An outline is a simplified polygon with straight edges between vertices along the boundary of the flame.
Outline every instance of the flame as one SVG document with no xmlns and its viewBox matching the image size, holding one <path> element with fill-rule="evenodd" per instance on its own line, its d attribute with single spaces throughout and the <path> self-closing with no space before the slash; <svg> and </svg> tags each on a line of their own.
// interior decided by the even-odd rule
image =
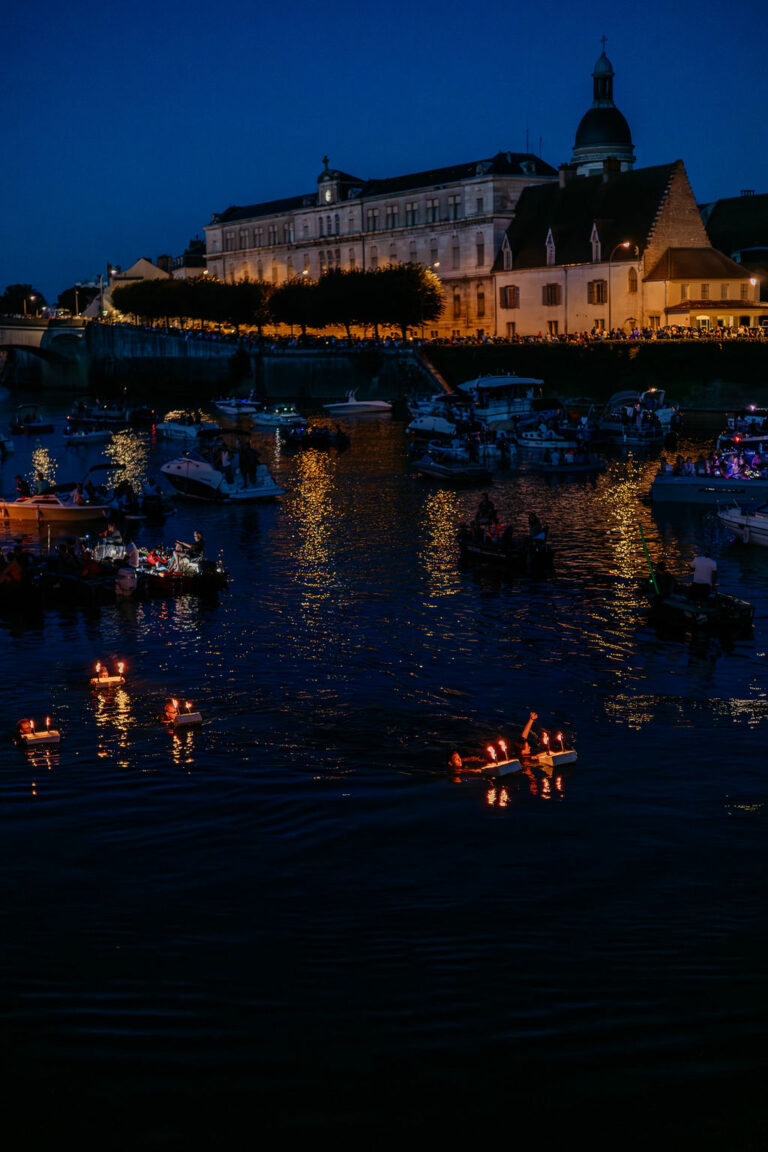
<svg viewBox="0 0 768 1152">
<path fill-rule="evenodd" d="M 548 747 L 549 745 L 549 736 L 547 732 L 546 731 L 542 733 L 542 740 L 544 744 Z"/>
<path fill-rule="evenodd" d="M 487 748 L 491 761 L 496 761 L 497 758 L 495 749 L 493 745 L 489 745 Z"/>
<path fill-rule="evenodd" d="M 499 746 L 504 756 L 506 757 L 507 750 L 507 746 L 504 740 L 499 740 Z"/>
<path fill-rule="evenodd" d="M 46 728 L 50 730 L 50 717 L 46 715 Z"/>
<path fill-rule="evenodd" d="M 95 667 L 95 671 L 98 675 L 101 669 L 101 663 L 99 662 L 98 661 Z"/>
<path fill-rule="evenodd" d="M 125 666 L 123 662 L 119 662 L 117 666 L 119 675 L 122 675 L 124 670 Z"/>
<path fill-rule="evenodd" d="M 35 728 L 35 722 L 32 718 L 30 721 L 31 730 L 34 732 Z"/>
<path fill-rule="evenodd" d="M 561 731 L 556 734 L 556 738 L 559 742 L 561 747 L 561 750 L 564 750 L 563 739 L 563 735 Z"/>
<path fill-rule="evenodd" d="M 187 711 L 191 711 L 192 709 L 192 704 L 190 701 L 186 701 L 185 704 Z"/>
<path fill-rule="evenodd" d="M 178 710 L 179 706 L 179 701 L 176 699 L 172 699 L 171 703 L 176 710 Z"/>
</svg>

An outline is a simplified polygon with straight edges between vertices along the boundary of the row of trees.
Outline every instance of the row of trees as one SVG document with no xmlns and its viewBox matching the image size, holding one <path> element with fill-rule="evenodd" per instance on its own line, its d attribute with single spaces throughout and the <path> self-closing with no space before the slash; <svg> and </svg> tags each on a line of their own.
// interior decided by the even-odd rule
<svg viewBox="0 0 768 1152">
<path fill-rule="evenodd" d="M 328 270 L 316 282 L 304 277 L 293 279 L 278 287 L 262 282 L 242 281 L 236 284 L 226 284 L 204 276 L 193 280 L 165 280 L 143 281 L 117 287 L 113 290 L 113 303 L 123 313 L 147 320 L 171 319 L 231 324 L 237 329 L 243 326 L 263 327 L 271 323 L 316 330 L 332 326 L 344 327 L 350 336 L 352 326 L 372 327 L 377 333 L 380 325 L 399 326 L 404 338 L 408 329 L 436 320 L 442 312 L 444 301 L 442 285 L 433 271 L 416 264 L 401 264 L 374 270 Z"/>
</svg>

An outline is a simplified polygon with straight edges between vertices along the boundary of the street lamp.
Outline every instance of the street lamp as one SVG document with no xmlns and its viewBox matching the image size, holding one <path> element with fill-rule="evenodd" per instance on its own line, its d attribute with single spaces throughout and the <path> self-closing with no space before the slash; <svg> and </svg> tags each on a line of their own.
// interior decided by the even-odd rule
<svg viewBox="0 0 768 1152">
<path fill-rule="evenodd" d="M 32 294 L 27 297 L 26 294 L 23 299 L 23 313 L 25 317 L 28 315 L 27 304 L 27 299 L 31 303 L 38 298 L 35 294 Z"/>
<path fill-rule="evenodd" d="M 628 249 L 634 245 L 629 241 L 624 241 L 616 244 L 609 255 L 608 264 L 608 326 L 609 338 L 612 330 L 611 309 L 611 267 L 613 257 L 619 248 Z M 638 250 L 634 244 L 635 254 Z"/>
</svg>

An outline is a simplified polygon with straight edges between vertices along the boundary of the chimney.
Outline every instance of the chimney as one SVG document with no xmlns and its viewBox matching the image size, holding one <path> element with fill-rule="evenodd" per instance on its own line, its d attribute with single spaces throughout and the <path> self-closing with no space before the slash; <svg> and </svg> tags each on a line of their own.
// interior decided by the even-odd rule
<svg viewBox="0 0 768 1152">
<path fill-rule="evenodd" d="M 559 187 L 563 188 L 574 179 L 576 171 L 575 165 L 564 163 L 558 167 L 558 177 Z"/>
</svg>

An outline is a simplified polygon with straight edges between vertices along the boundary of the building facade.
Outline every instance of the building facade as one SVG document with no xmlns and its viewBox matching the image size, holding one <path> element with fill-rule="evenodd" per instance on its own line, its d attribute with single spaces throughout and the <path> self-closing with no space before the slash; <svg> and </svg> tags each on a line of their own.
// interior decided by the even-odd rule
<svg viewBox="0 0 768 1152">
<path fill-rule="evenodd" d="M 228 282 L 246 278 L 279 284 L 304 275 L 316 280 L 327 268 L 372 269 L 409 261 L 433 268 L 444 284 L 447 304 L 442 319 L 429 325 L 431 335 L 496 332 L 495 297 L 492 271 L 495 258 L 523 189 L 555 179 L 556 171 L 534 155 L 503 152 L 489 159 L 382 180 L 364 180 L 329 168 L 327 156 L 314 193 L 245 207 L 232 207 L 214 217 L 205 229 L 208 273 Z"/>
</svg>

